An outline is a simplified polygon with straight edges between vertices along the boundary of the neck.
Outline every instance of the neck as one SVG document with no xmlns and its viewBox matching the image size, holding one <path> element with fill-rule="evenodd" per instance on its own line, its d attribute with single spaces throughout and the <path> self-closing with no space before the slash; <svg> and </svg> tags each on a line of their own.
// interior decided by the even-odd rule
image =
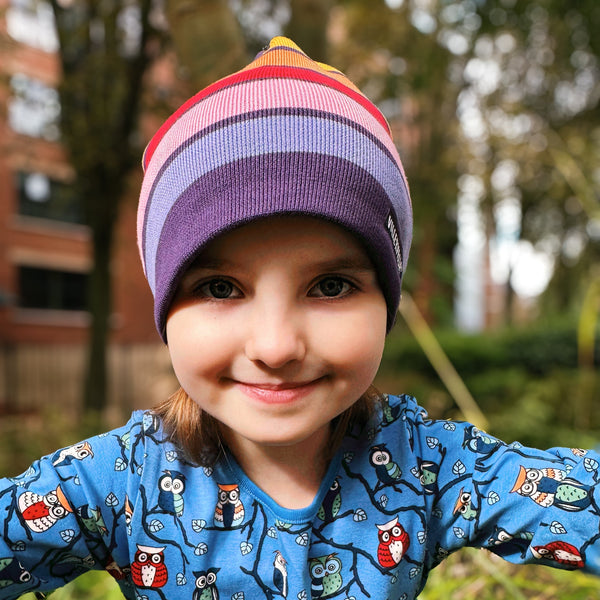
<svg viewBox="0 0 600 600">
<path fill-rule="evenodd" d="M 330 431 L 328 425 L 307 439 L 293 445 L 273 446 L 258 444 L 235 435 L 230 429 L 223 428 L 222 434 L 229 448 L 245 473 L 253 482 L 281 506 L 291 509 L 304 508 L 312 503 L 319 489 L 328 466 L 327 455 L 327 447 L 330 440 Z"/>
</svg>

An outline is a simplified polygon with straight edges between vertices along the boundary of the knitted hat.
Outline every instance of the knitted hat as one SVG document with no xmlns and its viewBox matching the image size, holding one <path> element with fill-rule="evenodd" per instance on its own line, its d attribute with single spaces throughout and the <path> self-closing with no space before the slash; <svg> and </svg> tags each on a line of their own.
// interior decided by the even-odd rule
<svg viewBox="0 0 600 600">
<path fill-rule="evenodd" d="M 145 273 L 154 296 L 156 327 L 165 341 L 166 315 L 182 274 L 200 252 L 214 237 L 250 221 L 267 216 L 296 214 L 319 217 L 338 224 L 358 236 L 374 264 L 388 307 L 388 330 L 393 324 L 399 301 L 402 274 L 406 265 L 412 234 L 412 210 L 406 178 L 387 122 L 379 110 L 339 71 L 310 59 L 289 39 L 277 36 L 247 67 L 208 86 L 182 105 L 162 126 L 148 144 L 143 161 L 145 173 L 139 203 L 137 228 L 139 248 Z"/>
</svg>

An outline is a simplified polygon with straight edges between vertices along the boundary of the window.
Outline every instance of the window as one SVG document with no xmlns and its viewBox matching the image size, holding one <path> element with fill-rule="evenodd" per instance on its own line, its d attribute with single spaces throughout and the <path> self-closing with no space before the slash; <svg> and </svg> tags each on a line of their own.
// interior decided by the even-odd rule
<svg viewBox="0 0 600 600">
<path fill-rule="evenodd" d="M 21 265 L 18 269 L 18 306 L 22 308 L 74 311 L 84 311 L 87 307 L 87 287 L 88 275 L 84 273 L 55 270 Z"/>
<path fill-rule="evenodd" d="M 47 52 L 56 52 L 59 47 L 55 24 L 54 15 L 51 5 L 44 0 L 11 0 L 10 5 L 6 12 L 6 25 L 8 33 L 14 40 L 24 43 Z"/>
<path fill-rule="evenodd" d="M 60 135 L 59 130 L 60 104 L 57 90 L 44 84 L 40 81 L 17 72 L 10 78 L 10 85 L 12 94 L 8 104 L 8 120 L 12 129 L 18 133 L 34 137 L 42 138 L 52 141 L 57 141 Z"/>
<path fill-rule="evenodd" d="M 16 176 L 17 180 L 18 200 L 18 213 L 22 215 L 55 220 L 69 223 L 84 224 L 81 203 L 75 192 L 73 186 L 51 179 L 44 174 L 36 172 L 30 173 L 18 172 Z"/>
</svg>

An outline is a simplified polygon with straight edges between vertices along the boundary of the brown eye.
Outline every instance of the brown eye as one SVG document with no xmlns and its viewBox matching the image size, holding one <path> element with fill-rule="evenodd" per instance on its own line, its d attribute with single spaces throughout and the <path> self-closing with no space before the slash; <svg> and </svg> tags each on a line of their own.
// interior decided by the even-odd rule
<svg viewBox="0 0 600 600">
<path fill-rule="evenodd" d="M 322 279 L 312 289 L 310 295 L 318 297 L 334 298 L 346 294 L 352 287 L 350 283 L 343 278 L 330 276 Z"/>
</svg>

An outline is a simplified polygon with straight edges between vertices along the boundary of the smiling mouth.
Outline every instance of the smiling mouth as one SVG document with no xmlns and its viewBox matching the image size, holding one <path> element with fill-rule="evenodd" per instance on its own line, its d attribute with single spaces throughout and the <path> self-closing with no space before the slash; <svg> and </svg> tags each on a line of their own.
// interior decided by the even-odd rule
<svg viewBox="0 0 600 600">
<path fill-rule="evenodd" d="M 268 404 L 289 404 L 300 400 L 312 392 L 324 378 L 323 377 L 312 380 L 301 382 L 263 383 L 251 383 L 238 381 L 234 381 L 234 385 L 243 393 L 253 399 Z"/>
</svg>

